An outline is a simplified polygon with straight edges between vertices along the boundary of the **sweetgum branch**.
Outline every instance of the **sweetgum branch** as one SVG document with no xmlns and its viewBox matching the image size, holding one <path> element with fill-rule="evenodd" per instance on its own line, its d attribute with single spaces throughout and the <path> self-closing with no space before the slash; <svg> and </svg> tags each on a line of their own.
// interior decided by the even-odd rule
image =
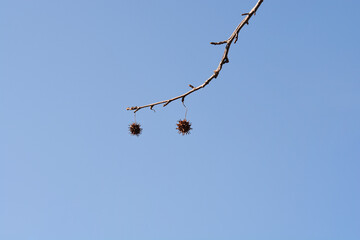
<svg viewBox="0 0 360 240">
<path fill-rule="evenodd" d="M 180 99 L 184 102 L 185 97 L 203 88 L 209 84 L 214 78 L 217 78 L 224 64 L 228 63 L 229 61 L 228 55 L 231 44 L 237 42 L 239 33 L 245 24 L 249 24 L 249 21 L 253 15 L 255 15 L 263 0 L 259 0 L 256 4 L 251 10 L 250 12 L 242 14 L 245 17 L 227 40 L 218 42 L 210 42 L 214 45 L 219 45 L 226 44 L 224 52 L 219 64 L 217 68 L 209 78 L 202 84 L 196 87 L 189 85 L 192 89 L 187 92 L 178 96 L 170 99 L 157 102 L 141 106 L 137 106 L 129 107 L 125 110 L 130 110 L 134 111 L 134 113 L 144 108 L 148 108 L 153 109 L 154 106 L 161 104 L 165 107 L 166 106 L 173 101 Z"/>
</svg>

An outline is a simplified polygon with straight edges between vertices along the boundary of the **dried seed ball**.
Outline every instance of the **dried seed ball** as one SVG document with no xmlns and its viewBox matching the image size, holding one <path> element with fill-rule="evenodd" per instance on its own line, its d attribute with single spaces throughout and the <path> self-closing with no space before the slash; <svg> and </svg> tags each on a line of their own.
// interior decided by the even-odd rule
<svg viewBox="0 0 360 240">
<path fill-rule="evenodd" d="M 179 120 L 177 124 L 177 128 L 175 129 L 177 129 L 179 134 L 185 135 L 186 134 L 190 134 L 190 130 L 192 129 L 191 127 L 191 123 L 185 119 L 183 120 Z"/>
<path fill-rule="evenodd" d="M 129 126 L 129 130 L 131 135 L 138 136 L 141 134 L 142 130 L 141 125 L 135 122 L 130 125 Z"/>
</svg>

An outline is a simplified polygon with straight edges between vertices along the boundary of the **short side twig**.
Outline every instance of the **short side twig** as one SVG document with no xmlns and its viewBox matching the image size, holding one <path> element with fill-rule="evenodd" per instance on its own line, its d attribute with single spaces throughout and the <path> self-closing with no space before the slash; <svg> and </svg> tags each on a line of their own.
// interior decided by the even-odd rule
<svg viewBox="0 0 360 240">
<path fill-rule="evenodd" d="M 217 68 L 211 76 L 202 84 L 196 87 L 189 85 L 192 89 L 187 92 L 183 94 L 173 98 L 141 106 L 135 106 L 126 108 L 126 110 L 131 110 L 135 113 L 141 109 L 148 107 L 153 110 L 153 107 L 157 105 L 163 104 L 163 107 L 167 106 L 171 102 L 181 98 L 184 102 L 185 97 L 194 92 L 205 87 L 207 85 L 215 78 L 218 76 L 224 64 L 229 62 L 228 54 L 231 44 L 237 42 L 239 33 L 242 28 L 245 24 L 249 24 L 249 21 L 253 15 L 254 15 L 264 0 L 259 0 L 250 12 L 242 14 L 245 17 L 227 40 L 218 42 L 211 42 L 211 44 L 216 45 L 226 44 L 224 52 L 220 62 Z"/>
</svg>

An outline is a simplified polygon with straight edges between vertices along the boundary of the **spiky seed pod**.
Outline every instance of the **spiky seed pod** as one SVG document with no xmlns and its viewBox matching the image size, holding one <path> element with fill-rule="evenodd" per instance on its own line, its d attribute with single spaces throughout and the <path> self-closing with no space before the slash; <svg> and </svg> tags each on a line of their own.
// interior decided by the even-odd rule
<svg viewBox="0 0 360 240">
<path fill-rule="evenodd" d="M 192 129 L 191 127 L 191 123 L 185 119 L 183 120 L 179 120 L 177 124 L 177 128 L 175 129 L 177 129 L 179 134 L 185 135 L 186 134 L 190 134 L 190 130 Z"/>
<path fill-rule="evenodd" d="M 141 125 L 138 123 L 135 122 L 130 125 L 129 126 L 129 130 L 131 135 L 138 136 L 141 134 L 142 130 Z"/>
</svg>

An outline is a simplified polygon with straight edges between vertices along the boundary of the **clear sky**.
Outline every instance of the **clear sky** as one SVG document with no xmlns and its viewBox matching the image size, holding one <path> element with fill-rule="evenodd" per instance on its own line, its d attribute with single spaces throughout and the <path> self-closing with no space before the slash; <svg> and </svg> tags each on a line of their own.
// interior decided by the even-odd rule
<svg viewBox="0 0 360 240">
<path fill-rule="evenodd" d="M 242 19 L 241 14 L 250 10 L 257 0 L 198 1 L 194 0 L 125 1 L 121 0 L 1 0 L 0 5 L 0 240 L 216 240 L 220 239 L 273 240 L 360 240 L 360 62 L 359 1 L 349 0 L 309 1 L 265 0 L 257 14 L 241 32 L 238 43 L 231 47 L 229 55 L 230 63 L 225 65 L 218 78 L 205 88 L 189 96 L 185 102 L 189 110 L 187 116 L 194 128 L 189 136 L 178 135 L 175 122 L 184 117 L 185 111 L 179 100 L 164 107 L 155 107 L 156 113 L 146 109 L 139 111 L 136 116 L 144 130 L 140 138 L 129 135 L 128 126 L 135 118 L 125 107 L 146 104 L 176 96 L 189 90 L 188 84 L 199 86 L 215 69 L 223 52 L 223 46 L 212 46 L 208 42 L 225 40 Z"/>
</svg>

